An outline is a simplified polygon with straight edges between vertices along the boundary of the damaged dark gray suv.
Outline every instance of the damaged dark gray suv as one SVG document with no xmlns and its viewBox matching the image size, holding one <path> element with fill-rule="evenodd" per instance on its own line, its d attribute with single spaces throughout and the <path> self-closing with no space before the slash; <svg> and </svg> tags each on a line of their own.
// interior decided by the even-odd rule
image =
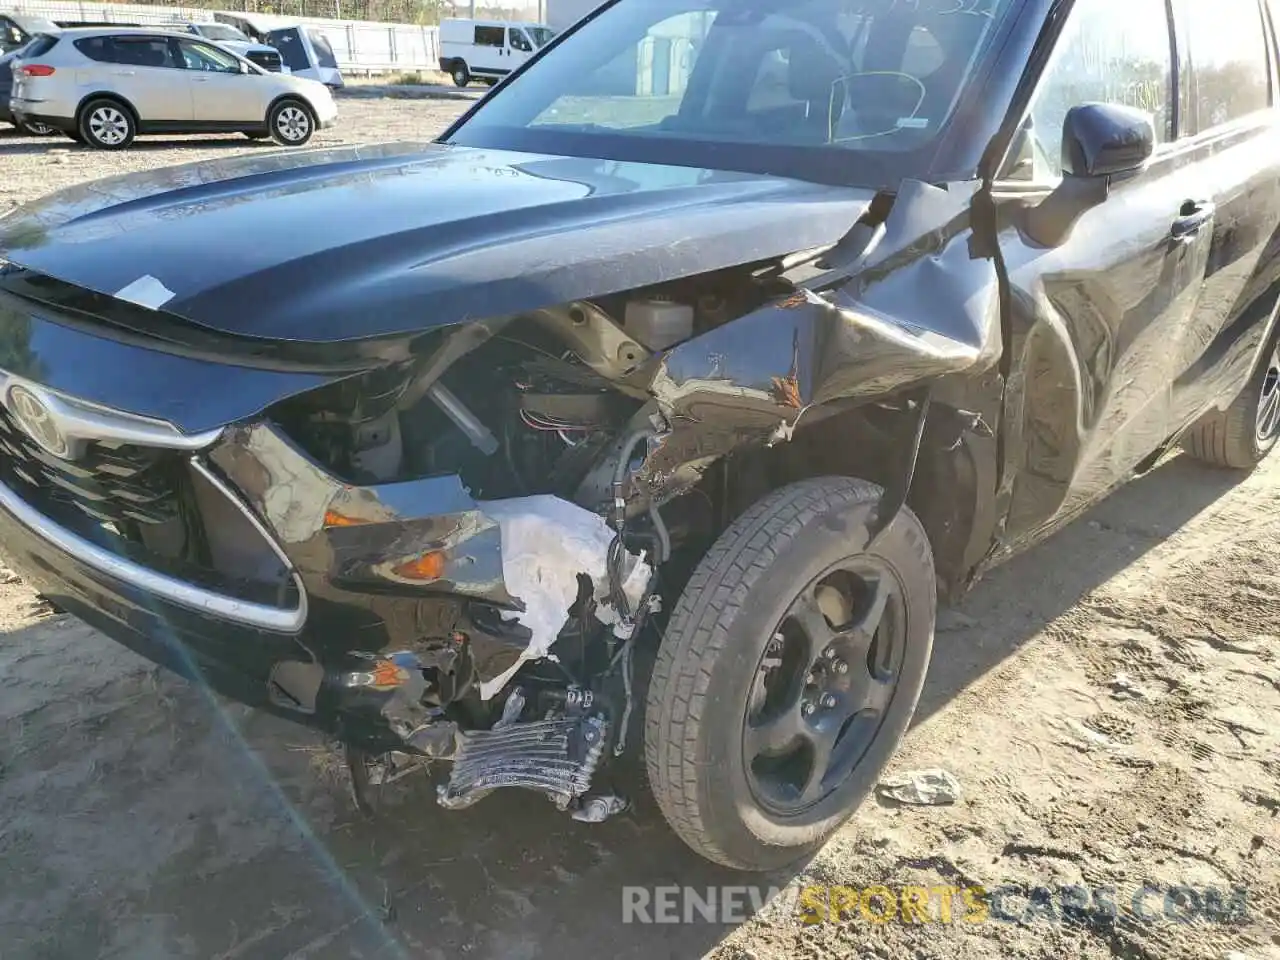
<svg viewBox="0 0 1280 960">
<path fill-rule="evenodd" d="M 657 805 L 691 848 L 720 863 L 754 871 L 794 861 L 828 837 L 868 793 L 907 728 L 930 662 L 937 592 L 955 598 L 985 570 L 1050 533 L 1175 445 L 1222 467 L 1251 468 L 1275 443 L 1280 416 L 1276 346 L 1280 147 L 1275 106 L 1276 44 L 1268 9 L 1256 0 L 617 0 L 559 38 L 435 141 L 237 158 L 112 179 L 59 193 L 0 221 L 0 549 L 47 597 L 141 653 L 229 696 L 328 731 L 346 744 L 358 801 L 424 759 L 446 760 L 437 799 L 452 810 L 503 787 L 536 791 L 582 821 L 620 810 L 606 765 L 642 753 Z"/>
</svg>

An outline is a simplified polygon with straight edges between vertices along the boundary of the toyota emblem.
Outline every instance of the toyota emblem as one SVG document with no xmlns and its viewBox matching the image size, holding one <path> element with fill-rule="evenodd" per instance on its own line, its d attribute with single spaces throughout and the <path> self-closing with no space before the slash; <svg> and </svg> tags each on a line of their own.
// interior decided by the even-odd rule
<svg viewBox="0 0 1280 960">
<path fill-rule="evenodd" d="M 12 385 L 8 392 L 8 408 L 13 418 L 26 434 L 47 452 L 61 458 L 70 458 L 71 449 L 67 437 L 60 431 L 53 414 L 36 393 L 21 385 Z"/>
</svg>

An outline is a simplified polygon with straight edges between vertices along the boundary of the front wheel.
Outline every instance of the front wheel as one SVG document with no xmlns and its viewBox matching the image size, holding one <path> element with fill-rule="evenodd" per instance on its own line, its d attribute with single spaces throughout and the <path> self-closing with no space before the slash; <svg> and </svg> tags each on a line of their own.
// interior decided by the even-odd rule
<svg viewBox="0 0 1280 960">
<path fill-rule="evenodd" d="M 268 124 L 271 137 L 281 146 L 302 146 L 311 139 L 315 128 L 315 119 L 306 104 L 294 99 L 286 99 L 274 104 L 268 117 Z"/>
<path fill-rule="evenodd" d="M 111 99 L 92 100 L 81 110 L 77 126 L 81 141 L 94 148 L 106 150 L 121 150 L 127 148 L 134 140 L 136 133 L 136 124 L 130 111 L 121 102 Z"/>
<path fill-rule="evenodd" d="M 1226 410 L 1210 412 L 1194 425 L 1182 441 L 1182 446 L 1192 456 L 1210 465 L 1234 469 L 1247 470 L 1254 468 L 1271 452 L 1280 437 L 1280 338 L 1273 338 L 1262 363 L 1254 372 L 1242 391 Z"/>
<path fill-rule="evenodd" d="M 471 76 L 465 62 L 458 61 L 454 66 L 451 73 L 452 79 L 456 86 L 460 87 L 465 87 L 470 83 Z"/>
<path fill-rule="evenodd" d="M 915 515 L 905 507 L 874 546 L 866 544 L 866 529 L 883 490 L 874 484 L 848 478 L 823 478 L 789 485 L 760 500 L 722 535 L 698 567 L 677 604 L 658 653 L 647 700 L 645 742 L 648 777 L 663 816 L 687 844 L 704 857 L 735 869 L 758 871 L 780 868 L 809 853 L 834 833 L 873 788 L 908 726 L 922 687 L 931 652 L 936 611 L 934 562 L 927 536 Z"/>
</svg>

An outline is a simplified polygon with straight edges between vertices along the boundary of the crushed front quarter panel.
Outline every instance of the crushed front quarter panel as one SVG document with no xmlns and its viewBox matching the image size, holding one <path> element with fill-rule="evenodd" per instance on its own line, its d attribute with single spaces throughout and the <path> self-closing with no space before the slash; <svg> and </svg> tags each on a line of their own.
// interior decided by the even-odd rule
<svg viewBox="0 0 1280 960">
<path fill-rule="evenodd" d="M 659 502 L 679 493 L 720 457 L 747 443 L 774 443 L 788 439 L 803 417 L 896 394 L 935 378 L 990 369 L 999 359 L 1001 347 L 999 278 L 992 257 L 975 254 L 972 207 L 975 185 L 964 183 L 942 188 L 907 182 L 896 200 L 877 243 L 846 269 L 820 273 L 794 293 L 673 348 L 654 362 L 649 386 L 671 428 L 645 463 L 645 480 Z"/>
</svg>

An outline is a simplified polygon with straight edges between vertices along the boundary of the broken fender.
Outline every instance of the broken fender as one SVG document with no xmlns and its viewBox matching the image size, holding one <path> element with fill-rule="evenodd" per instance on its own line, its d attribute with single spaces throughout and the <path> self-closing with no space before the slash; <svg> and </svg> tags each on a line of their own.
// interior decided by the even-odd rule
<svg viewBox="0 0 1280 960">
<path fill-rule="evenodd" d="M 835 404 L 868 402 L 907 390 L 934 378 L 989 369 L 1001 356 L 999 281 L 992 258 L 974 256 L 969 192 L 964 185 L 947 190 L 916 183 L 898 197 L 881 233 L 848 268 L 817 275 L 811 285 L 678 346 L 656 360 L 649 388 L 672 429 L 645 463 L 645 477 L 656 499 L 667 500 L 693 481 L 713 461 L 743 444 L 785 441 L 804 417 L 818 415 Z"/>
</svg>

